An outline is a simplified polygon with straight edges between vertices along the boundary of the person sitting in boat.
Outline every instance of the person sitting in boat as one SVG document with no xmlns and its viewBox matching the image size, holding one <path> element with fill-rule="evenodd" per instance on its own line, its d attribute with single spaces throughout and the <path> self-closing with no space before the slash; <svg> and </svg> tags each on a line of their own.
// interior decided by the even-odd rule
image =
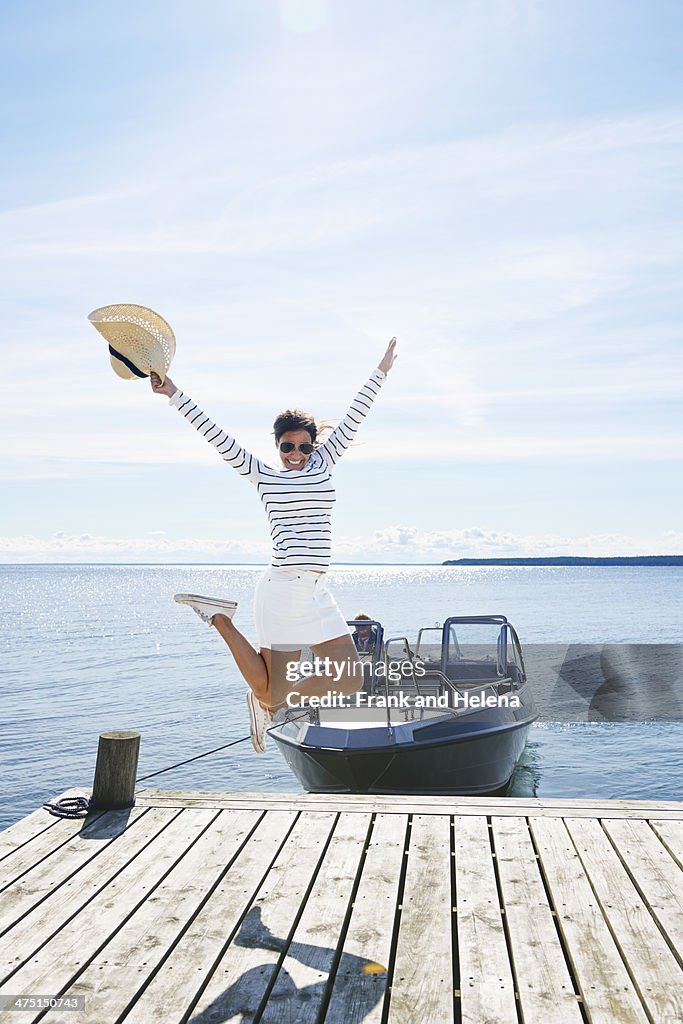
<svg viewBox="0 0 683 1024">
<path fill-rule="evenodd" d="M 363 624 L 365 622 L 373 622 L 366 613 L 362 612 L 356 615 L 354 621 L 355 627 L 352 637 L 356 649 L 359 653 L 374 654 L 377 640 L 377 627 Z"/>
<path fill-rule="evenodd" d="M 154 371 L 150 375 L 152 391 L 163 396 L 210 443 L 227 463 L 254 484 L 267 513 L 273 544 L 272 560 L 256 587 L 254 609 L 258 649 L 236 628 L 232 620 L 237 606 L 234 601 L 191 594 L 177 594 L 175 600 L 192 608 L 206 623 L 215 628 L 228 646 L 249 687 L 247 698 L 253 747 L 262 754 L 273 710 L 286 706 L 288 695 L 295 690 L 305 697 L 355 694 L 363 684 L 362 665 L 345 619 L 325 583 L 331 555 L 331 518 L 336 498 L 331 473 L 350 446 L 394 362 L 396 341 L 393 337 L 379 363 L 352 402 L 346 416 L 322 443 L 317 443 L 318 424 L 309 414 L 289 409 L 277 416 L 273 429 L 280 464 L 276 467 L 261 461 L 240 446 L 236 439 L 211 421 L 194 402 L 167 377 L 164 382 Z M 289 683 L 289 664 L 299 662 L 302 647 L 310 647 L 316 657 L 335 666 L 334 676 L 314 675 L 296 684 Z"/>
</svg>

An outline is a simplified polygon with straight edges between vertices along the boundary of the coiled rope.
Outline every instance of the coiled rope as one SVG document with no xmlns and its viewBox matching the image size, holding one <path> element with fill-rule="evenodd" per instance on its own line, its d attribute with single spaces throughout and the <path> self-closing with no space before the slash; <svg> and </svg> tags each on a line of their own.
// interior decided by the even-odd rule
<svg viewBox="0 0 683 1024">
<path fill-rule="evenodd" d="M 73 797 L 64 797 L 59 800 L 43 804 L 43 809 L 48 810 L 50 814 L 63 818 L 78 818 L 85 817 L 89 810 L 89 806 L 90 802 L 89 798 L 82 796 L 75 796 Z"/>
</svg>

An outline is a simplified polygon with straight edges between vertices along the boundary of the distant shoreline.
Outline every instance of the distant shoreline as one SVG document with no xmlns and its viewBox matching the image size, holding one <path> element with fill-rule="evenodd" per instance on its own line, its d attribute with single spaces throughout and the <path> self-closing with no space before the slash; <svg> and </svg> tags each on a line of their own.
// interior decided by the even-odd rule
<svg viewBox="0 0 683 1024">
<path fill-rule="evenodd" d="M 581 556 L 476 558 L 465 558 L 434 562 L 334 562 L 330 569 L 349 567 L 359 568 L 368 567 L 404 568 L 417 567 L 522 566 L 540 567 L 549 566 L 620 566 L 675 567 L 683 566 L 683 555 L 646 556 L 585 557 Z M 120 567 L 180 568 L 197 567 L 266 569 L 268 562 L 205 562 L 192 560 L 188 562 L 69 561 L 65 562 L 54 561 L 42 562 L 38 561 L 0 562 L 0 569 L 38 568 L 101 567 L 115 568 Z"/>
<path fill-rule="evenodd" d="M 657 556 L 636 556 L 592 557 L 572 556 L 511 558 L 492 558 L 488 559 L 464 558 L 444 561 L 441 565 L 448 566 L 650 566 L 683 566 L 683 555 Z"/>
</svg>

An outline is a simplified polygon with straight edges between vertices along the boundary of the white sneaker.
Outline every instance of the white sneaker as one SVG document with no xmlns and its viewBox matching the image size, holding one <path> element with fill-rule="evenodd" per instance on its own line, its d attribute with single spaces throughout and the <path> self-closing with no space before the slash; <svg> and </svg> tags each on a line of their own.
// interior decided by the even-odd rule
<svg viewBox="0 0 683 1024">
<path fill-rule="evenodd" d="M 271 724 L 272 718 L 271 714 L 267 709 L 263 708 L 254 695 L 253 691 L 249 690 L 246 697 L 250 720 L 251 739 L 254 750 L 258 753 L 264 753 L 266 746 L 266 731 Z"/>
<path fill-rule="evenodd" d="M 210 625 L 214 615 L 221 614 L 232 620 L 237 607 L 237 602 L 192 594 L 177 594 L 174 598 L 175 602 L 189 606 L 199 615 L 202 620 Z"/>
</svg>

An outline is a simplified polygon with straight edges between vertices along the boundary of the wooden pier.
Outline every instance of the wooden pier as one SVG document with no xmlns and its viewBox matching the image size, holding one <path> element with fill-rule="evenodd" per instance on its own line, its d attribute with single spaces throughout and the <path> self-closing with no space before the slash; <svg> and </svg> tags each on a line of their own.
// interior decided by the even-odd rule
<svg viewBox="0 0 683 1024">
<path fill-rule="evenodd" d="M 86 820 L 63 820 L 39 809 L 0 834 L 0 1021 L 65 1021 L 74 1024 L 207 1024 L 211 1022 L 441 1024 L 632 1024 L 683 1022 L 683 804 L 615 801 L 230 794 L 142 790 L 129 810 L 92 812 Z M 10 999 L 35 997 L 84 997 L 85 1009 L 10 1010 Z"/>
</svg>

